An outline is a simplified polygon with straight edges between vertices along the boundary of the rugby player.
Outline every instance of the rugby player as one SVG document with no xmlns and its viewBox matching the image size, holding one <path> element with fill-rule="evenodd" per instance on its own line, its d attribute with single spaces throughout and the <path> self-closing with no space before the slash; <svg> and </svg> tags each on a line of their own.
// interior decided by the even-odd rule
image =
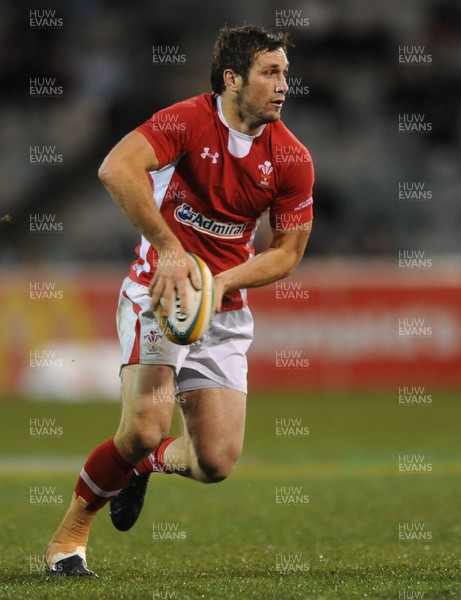
<svg viewBox="0 0 461 600">
<path fill-rule="evenodd" d="M 133 526 L 141 510 L 148 480 L 152 472 L 179 474 L 208 484 L 222 481 L 230 474 L 240 454 L 243 444 L 247 385 L 247 351 L 252 341 L 253 323 L 245 289 L 269 284 L 293 273 L 302 258 L 311 229 L 313 165 L 308 151 L 280 120 L 287 92 L 287 47 L 291 44 L 286 33 L 271 33 L 257 26 L 221 28 L 214 46 L 211 69 L 212 91 L 166 107 L 120 141 L 103 161 L 98 174 L 114 202 L 143 236 L 134 262 L 121 288 L 117 321 L 122 350 L 121 386 L 122 414 L 117 433 L 94 450 L 82 468 L 68 512 L 54 534 L 45 553 L 46 568 L 53 573 L 65 575 L 95 575 L 86 565 L 86 551 L 91 524 L 98 511 L 110 500 L 112 523 L 122 531 Z M 175 345 L 162 336 L 153 312 L 162 297 L 166 315 L 178 290 L 183 311 L 188 309 L 184 289 L 187 278 L 197 290 L 201 284 L 189 251 L 203 258 L 214 274 L 216 314 L 204 338 L 188 346 Z M 260 218 L 268 210 L 273 237 L 268 248 L 254 256 L 253 241 Z M 175 404 L 182 415 L 184 434 L 176 438 L 169 435 Z"/>
</svg>

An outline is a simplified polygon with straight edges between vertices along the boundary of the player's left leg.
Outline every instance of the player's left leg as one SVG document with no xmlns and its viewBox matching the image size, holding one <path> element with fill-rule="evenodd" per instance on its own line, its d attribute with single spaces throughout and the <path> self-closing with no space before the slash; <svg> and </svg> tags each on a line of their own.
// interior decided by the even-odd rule
<svg viewBox="0 0 461 600">
<path fill-rule="evenodd" d="M 218 387 L 206 387 L 184 392 L 180 395 L 183 432 L 182 436 L 165 438 L 155 451 L 135 466 L 135 472 L 126 488 L 111 500 L 111 515 L 114 526 L 121 531 L 129 530 L 136 522 L 143 507 L 145 490 L 147 479 L 152 472 L 174 473 L 206 483 L 220 482 L 230 474 L 241 452 L 244 434 L 246 402 L 246 394 L 228 388 Z M 203 378 L 204 384 L 210 384 L 210 380 Z"/>
<path fill-rule="evenodd" d="M 175 439 L 167 446 L 162 457 L 164 469 L 206 483 L 220 482 L 229 476 L 242 450 L 244 435 L 246 407 L 246 394 L 229 388 L 219 387 L 207 387 L 182 393 L 180 406 L 184 425 L 184 435 Z"/>
<path fill-rule="evenodd" d="M 229 475 L 241 452 L 243 444 L 246 411 L 247 371 L 247 363 L 246 354 L 253 338 L 253 320 L 248 307 L 239 310 L 220 313 L 215 316 L 207 338 L 203 343 L 192 346 L 189 354 L 177 378 L 179 391 L 178 402 L 183 417 L 184 429 L 184 436 L 173 441 L 163 450 L 162 460 L 164 469 L 178 473 L 206 483 L 220 482 Z M 182 472 L 177 466 L 182 463 L 188 465 L 188 470 Z"/>
<path fill-rule="evenodd" d="M 253 320 L 248 308 L 216 314 L 205 341 L 191 345 L 184 363 L 177 374 L 179 394 L 177 400 L 183 417 L 184 433 L 180 438 L 166 437 L 156 450 L 135 467 L 135 473 L 146 476 L 153 472 L 175 473 L 207 483 L 222 481 L 228 476 L 240 454 L 243 443 L 246 405 L 246 382 L 247 366 L 246 353 L 252 340 Z M 137 482 L 134 474 L 129 489 L 112 498 L 111 506 L 130 527 L 134 525 L 142 509 L 143 491 Z M 135 503 L 133 499 L 138 487 L 141 491 Z"/>
</svg>

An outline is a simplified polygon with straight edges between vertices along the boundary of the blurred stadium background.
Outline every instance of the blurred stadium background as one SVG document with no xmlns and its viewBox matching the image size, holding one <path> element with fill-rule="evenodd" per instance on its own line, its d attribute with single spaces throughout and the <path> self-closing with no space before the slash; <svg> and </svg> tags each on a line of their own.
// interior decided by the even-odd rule
<svg viewBox="0 0 461 600">
<path fill-rule="evenodd" d="M 373 386 L 398 390 L 398 386 L 459 385 L 461 378 L 461 320 L 459 250 L 461 168 L 461 9 L 458 2 L 409 0 L 380 3 L 363 0 L 279 3 L 248 0 L 222 4 L 210 1 L 178 0 L 168 5 L 142 1 L 134 9 L 121 2 L 83 0 L 62 4 L 46 0 L 19 8 L 11 1 L 1 3 L 0 34 L 2 40 L 0 126 L 2 143 L 0 173 L 0 307 L 1 333 L 0 396 L 79 398 L 89 395 L 117 398 L 118 343 L 115 337 L 114 314 L 118 287 L 132 259 L 138 235 L 114 207 L 95 175 L 104 156 L 116 141 L 163 106 L 209 89 L 209 60 L 215 33 L 222 24 L 257 23 L 277 30 L 284 18 L 297 46 L 289 52 L 291 99 L 284 107 L 283 120 L 310 149 L 316 166 L 315 225 L 302 267 L 289 281 L 250 294 L 256 321 L 256 338 L 252 351 L 252 385 L 272 388 L 286 385 L 325 389 Z M 152 46 L 175 46 L 185 62 L 178 65 L 153 65 Z M 423 115 L 426 132 L 399 132 L 399 118 L 403 115 Z M 399 335 L 400 318 L 425 328 L 420 335 Z M 58 164 L 34 164 L 30 155 L 44 149 Z M 413 46 L 421 47 L 422 61 L 405 65 Z M 265 223 L 257 241 L 262 248 L 270 232 Z M 35 27 L 41 16 L 51 18 L 44 27 Z M 35 90 L 47 78 L 48 93 Z M 398 192 L 416 188 L 416 196 Z"/>
<path fill-rule="evenodd" d="M 91 566 L 102 575 L 99 586 L 82 592 L 87 598 L 298 598 L 309 599 L 459 598 L 459 438 L 461 375 L 461 283 L 459 230 L 461 225 L 461 6 L 457 0 L 320 1 L 240 0 L 224 3 L 208 0 L 149 1 L 93 0 L 16 2 L 5 0 L 0 4 L 0 329 L 1 514 L 0 541 L 9 550 L 0 556 L 0 597 L 82 598 L 81 586 L 42 577 L 44 545 L 60 518 L 83 460 L 97 443 L 113 434 L 118 420 L 119 352 L 114 320 L 119 286 L 133 258 L 139 235 L 116 210 L 96 176 L 105 154 L 125 134 L 165 105 L 209 90 L 209 63 L 214 36 L 222 24 L 257 23 L 276 30 L 284 20 L 297 46 L 290 51 L 290 97 L 283 110 L 284 121 L 311 151 L 316 169 L 314 230 L 302 265 L 290 279 L 249 293 L 257 333 L 250 354 L 250 397 L 244 453 L 231 479 L 218 487 L 195 486 L 178 478 L 157 478 L 138 527 L 123 538 L 108 525 L 107 513 L 98 520 L 90 548 Z M 152 544 L 152 522 L 178 518 L 187 530 L 188 541 L 180 546 Z M 273 499 L 279 486 L 297 486 L 310 503 L 282 508 Z M 433 542 L 401 542 L 400 525 L 425 527 Z M 153 65 L 153 45 L 186 59 L 177 65 Z M 307 571 L 287 575 L 277 569 L 279 557 L 299 557 Z M 430 468 L 430 474 L 402 475 L 401 457 L 413 467 Z M 416 118 L 416 132 L 399 131 L 399 121 Z M 263 249 L 270 233 L 265 222 L 256 243 Z M 279 434 L 280 424 L 287 430 L 300 428 L 304 435 Z M 57 164 L 35 164 L 41 156 Z"/>
</svg>

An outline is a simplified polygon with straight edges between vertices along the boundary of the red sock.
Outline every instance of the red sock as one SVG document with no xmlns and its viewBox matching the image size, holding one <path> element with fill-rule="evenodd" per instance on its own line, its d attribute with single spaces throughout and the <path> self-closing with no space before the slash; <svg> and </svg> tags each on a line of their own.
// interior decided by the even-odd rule
<svg viewBox="0 0 461 600">
<path fill-rule="evenodd" d="M 91 511 L 95 511 L 100 509 L 127 484 L 133 470 L 133 466 L 126 461 L 120 454 L 114 444 L 113 437 L 96 448 L 88 458 L 81 472 L 76 485 L 75 490 L 76 495 L 81 497 L 88 502 L 87 510 Z"/>
<path fill-rule="evenodd" d="M 138 474 L 154 472 L 171 473 L 173 472 L 169 467 L 164 464 L 164 453 L 167 447 L 175 440 L 183 436 L 167 437 L 162 441 L 155 451 L 148 456 L 141 462 L 136 465 L 135 469 Z"/>
</svg>

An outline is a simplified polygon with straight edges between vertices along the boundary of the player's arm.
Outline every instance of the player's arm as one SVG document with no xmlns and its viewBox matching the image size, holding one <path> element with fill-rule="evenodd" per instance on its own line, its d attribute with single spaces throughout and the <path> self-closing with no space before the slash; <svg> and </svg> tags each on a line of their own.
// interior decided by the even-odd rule
<svg viewBox="0 0 461 600">
<path fill-rule="evenodd" d="M 192 262 L 179 241 L 162 217 L 153 200 L 151 187 L 147 173 L 159 169 L 159 162 L 153 147 L 141 133 L 134 131 L 126 136 L 115 146 L 104 160 L 98 172 L 99 177 L 114 202 L 129 220 L 159 253 L 159 264 L 150 288 L 154 307 L 158 304 L 160 297 L 165 298 L 164 309 L 166 313 L 173 302 L 175 286 L 184 302 L 181 307 L 187 311 L 184 292 L 185 279 L 189 276 L 195 288 L 200 288 L 200 279 Z M 175 261 L 170 260 L 174 257 Z"/>
<path fill-rule="evenodd" d="M 304 253 L 311 230 L 312 222 L 308 222 L 301 227 L 284 230 L 273 230 L 273 236 L 271 244 L 266 250 L 258 254 L 251 260 L 238 266 L 222 272 L 214 277 L 215 283 L 216 310 L 219 312 L 221 308 L 222 297 L 227 292 L 238 289 L 263 286 L 288 276 L 296 269 Z"/>
</svg>

